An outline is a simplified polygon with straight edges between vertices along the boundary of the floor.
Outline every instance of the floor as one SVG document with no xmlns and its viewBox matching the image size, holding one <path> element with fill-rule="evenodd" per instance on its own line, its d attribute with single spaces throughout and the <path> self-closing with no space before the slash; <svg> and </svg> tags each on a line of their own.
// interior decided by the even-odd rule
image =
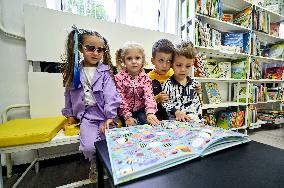
<svg viewBox="0 0 284 188">
<path fill-rule="evenodd" d="M 89 167 L 89 162 L 85 160 L 82 154 L 76 154 L 71 156 L 63 157 L 40 162 L 40 173 L 36 174 L 34 170 L 30 170 L 24 179 L 19 185 L 18 187 L 22 187 L 35 188 L 39 187 L 42 188 L 51 188 L 70 183 L 82 180 L 88 179 Z M 252 140 L 273 146 L 284 150 L 284 128 L 279 128 L 263 126 L 262 128 L 248 131 L 249 136 Z M 12 178 L 8 179 L 4 176 L 4 188 L 12 187 L 18 177 L 23 170 L 25 166 L 21 165 L 14 168 L 13 171 L 15 173 Z M 87 188 L 96 187 L 96 184 L 87 184 L 89 185 L 80 186 Z M 107 188 L 108 186 L 107 180 L 105 184 Z M 5 173 L 3 170 L 3 174 Z"/>
</svg>

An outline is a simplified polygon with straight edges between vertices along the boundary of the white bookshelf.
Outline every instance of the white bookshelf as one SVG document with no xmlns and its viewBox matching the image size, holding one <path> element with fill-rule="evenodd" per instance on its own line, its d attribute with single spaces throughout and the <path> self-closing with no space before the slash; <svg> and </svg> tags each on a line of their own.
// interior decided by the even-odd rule
<svg viewBox="0 0 284 188">
<path fill-rule="evenodd" d="M 258 120 L 257 123 L 251 124 L 249 126 L 248 119 L 248 111 L 249 105 L 254 104 L 262 104 L 277 103 L 281 101 L 277 100 L 270 100 L 266 102 L 248 103 L 249 94 L 249 90 L 250 84 L 266 84 L 270 83 L 277 84 L 282 83 L 282 88 L 284 85 L 283 80 L 263 79 L 257 80 L 249 79 L 250 72 L 250 68 L 248 69 L 246 79 L 220 78 L 204 78 L 194 77 L 199 82 L 204 83 L 209 82 L 213 82 L 227 86 L 229 89 L 226 91 L 224 91 L 224 87 L 221 88 L 222 92 L 227 92 L 227 100 L 222 101 L 226 101 L 218 104 L 203 104 L 202 109 L 213 109 L 224 108 L 234 106 L 241 107 L 245 107 L 246 111 L 245 120 L 245 125 L 240 129 L 246 129 L 249 127 L 257 128 L 266 122 Z M 238 25 L 205 15 L 195 12 L 195 0 L 185 0 L 180 2 L 180 6 L 183 7 L 182 3 L 188 2 L 189 8 L 188 6 L 189 14 L 187 20 L 191 20 L 191 23 L 188 27 L 188 35 L 182 35 L 183 37 L 185 36 L 184 40 L 191 40 L 195 45 L 195 19 L 199 20 L 203 23 L 208 23 L 210 27 L 215 29 L 221 32 L 254 32 L 261 42 L 267 42 L 268 44 L 272 44 L 280 42 L 284 42 L 284 38 L 277 37 L 275 36 Z M 275 64 L 284 63 L 284 59 L 256 56 L 250 54 L 238 53 L 224 50 L 223 46 L 217 47 L 213 47 L 195 46 L 197 50 L 200 54 L 203 54 L 207 57 L 211 57 L 219 59 L 222 61 L 228 61 L 236 59 L 248 59 L 248 67 L 250 67 L 253 58 L 257 59 L 260 63 L 269 64 Z M 250 1 L 246 0 L 222 0 L 222 7 L 223 11 L 228 12 L 235 13 L 245 9 L 250 6 L 263 10 L 270 14 L 270 22 L 272 23 L 284 21 L 284 16 L 280 15 L 260 6 L 255 4 Z M 232 96 L 233 89 L 232 84 L 238 84 L 238 88 L 241 83 L 246 85 L 246 103 L 234 102 Z M 237 100 L 239 102 L 239 96 Z M 220 91 L 220 85 L 219 88 Z"/>
</svg>

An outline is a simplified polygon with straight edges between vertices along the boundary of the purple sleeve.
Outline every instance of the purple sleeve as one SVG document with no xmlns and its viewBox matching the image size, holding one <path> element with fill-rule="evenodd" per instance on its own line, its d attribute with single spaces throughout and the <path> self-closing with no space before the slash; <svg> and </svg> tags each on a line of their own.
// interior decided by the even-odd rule
<svg viewBox="0 0 284 188">
<path fill-rule="evenodd" d="M 71 101 L 70 90 L 65 89 L 64 95 L 65 97 L 65 106 L 62 110 L 62 115 L 64 115 L 66 117 L 74 116 L 73 114 L 72 105 Z"/>
<path fill-rule="evenodd" d="M 107 119 L 113 119 L 117 116 L 117 112 L 119 105 L 120 107 L 121 99 L 119 94 L 117 91 L 114 80 L 110 74 L 108 73 L 107 73 L 104 79 L 104 86 L 103 90 L 104 96 L 105 105 L 104 109 L 104 113 Z"/>
</svg>

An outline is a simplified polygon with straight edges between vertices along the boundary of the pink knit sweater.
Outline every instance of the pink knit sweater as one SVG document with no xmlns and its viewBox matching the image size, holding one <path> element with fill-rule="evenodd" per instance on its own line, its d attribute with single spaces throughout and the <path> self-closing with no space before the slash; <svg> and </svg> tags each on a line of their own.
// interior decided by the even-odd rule
<svg viewBox="0 0 284 188">
<path fill-rule="evenodd" d="M 117 87 L 118 92 L 119 92 L 122 99 L 121 105 L 120 106 L 119 115 L 123 116 L 126 119 L 132 117 L 132 113 L 137 111 L 144 107 L 145 107 L 146 115 L 150 113 L 155 114 L 157 110 L 157 105 L 155 100 L 154 97 L 152 89 L 152 82 L 148 76 L 144 71 L 141 71 L 138 76 L 133 77 L 124 69 L 123 68 L 116 76 L 115 74 L 115 79 Z"/>
</svg>

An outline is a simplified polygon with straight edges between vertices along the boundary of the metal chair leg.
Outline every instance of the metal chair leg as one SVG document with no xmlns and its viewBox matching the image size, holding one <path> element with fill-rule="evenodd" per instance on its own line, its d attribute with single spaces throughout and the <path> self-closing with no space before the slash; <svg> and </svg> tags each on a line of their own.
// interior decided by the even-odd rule
<svg viewBox="0 0 284 188">
<path fill-rule="evenodd" d="M 6 155 L 5 153 L 6 160 L 7 174 L 7 178 L 11 178 L 12 176 L 12 165 L 13 167 L 12 161 L 11 154 L 7 153 Z"/>
</svg>

